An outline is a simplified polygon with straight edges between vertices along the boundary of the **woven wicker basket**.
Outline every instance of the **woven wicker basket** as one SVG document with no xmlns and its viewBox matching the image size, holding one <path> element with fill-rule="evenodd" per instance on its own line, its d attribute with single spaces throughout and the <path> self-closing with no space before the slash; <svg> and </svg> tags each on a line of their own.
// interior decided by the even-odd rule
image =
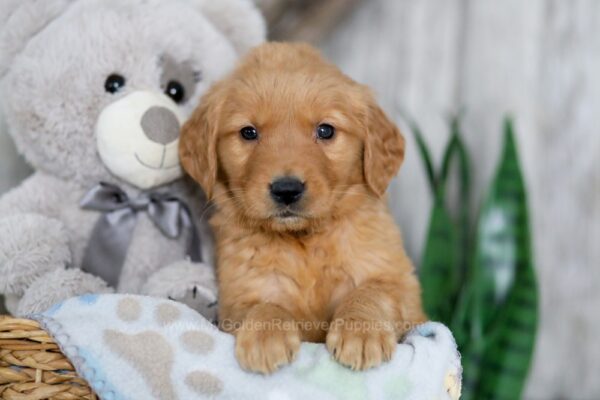
<svg viewBox="0 0 600 400">
<path fill-rule="evenodd" d="M 0 316 L 0 399 L 17 400 L 40 400 L 44 399 L 59 400 L 97 399 L 88 384 L 81 378 L 77 374 L 69 360 L 63 355 L 57 345 L 47 333 L 34 321 L 4 316 Z"/>
</svg>

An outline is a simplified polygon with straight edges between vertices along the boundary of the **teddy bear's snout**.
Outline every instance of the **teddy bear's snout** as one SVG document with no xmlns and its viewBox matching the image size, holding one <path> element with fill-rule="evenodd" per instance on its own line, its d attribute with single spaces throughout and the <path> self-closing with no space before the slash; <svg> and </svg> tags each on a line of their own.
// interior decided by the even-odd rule
<svg viewBox="0 0 600 400">
<path fill-rule="evenodd" d="M 178 151 L 180 129 L 186 119 L 184 111 L 170 98 L 164 94 L 148 91 L 137 91 L 111 102 L 100 114 L 96 126 L 96 136 L 98 152 L 103 163 L 112 174 L 137 187 L 147 189 L 161 185 L 179 178 L 182 174 Z"/>
<path fill-rule="evenodd" d="M 141 124 L 143 130 L 148 139 L 160 144 L 165 145 L 178 139 L 180 132 L 180 124 L 178 119 L 172 111 L 164 107 L 158 106 L 154 106 L 147 110 L 142 117 Z"/>
</svg>

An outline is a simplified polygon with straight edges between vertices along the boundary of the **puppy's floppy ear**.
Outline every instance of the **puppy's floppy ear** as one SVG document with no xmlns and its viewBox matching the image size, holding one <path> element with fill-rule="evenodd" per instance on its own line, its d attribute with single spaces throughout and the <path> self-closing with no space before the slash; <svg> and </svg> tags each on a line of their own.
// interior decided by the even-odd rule
<svg viewBox="0 0 600 400">
<path fill-rule="evenodd" d="M 403 161 L 405 147 L 404 138 L 395 124 L 391 122 L 382 109 L 376 104 L 375 100 L 371 100 L 369 106 L 367 117 L 367 135 L 364 148 L 363 163 L 365 181 L 371 190 L 378 196 L 383 196 L 391 180 L 397 173 Z"/>
<path fill-rule="evenodd" d="M 201 185 L 208 199 L 211 198 L 216 181 L 218 168 L 217 161 L 217 144 L 218 122 L 220 110 L 220 102 L 214 102 L 215 98 L 214 94 L 208 93 L 202 102 L 182 129 L 180 137 L 179 149 L 181 164 L 185 171 L 196 181 Z"/>
</svg>

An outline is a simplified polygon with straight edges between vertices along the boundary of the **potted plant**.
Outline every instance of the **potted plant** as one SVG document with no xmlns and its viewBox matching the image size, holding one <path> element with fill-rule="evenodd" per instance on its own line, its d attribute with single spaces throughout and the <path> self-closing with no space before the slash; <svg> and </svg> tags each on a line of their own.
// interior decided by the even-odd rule
<svg viewBox="0 0 600 400">
<path fill-rule="evenodd" d="M 532 254 L 526 189 L 520 166 L 512 121 L 508 117 L 504 123 L 504 146 L 495 176 L 485 197 L 477 218 L 471 218 L 471 168 L 469 155 L 461 136 L 459 117 L 451 120 L 451 135 L 443 157 L 441 168 L 437 172 L 422 133 L 416 124 L 412 125 L 434 199 L 425 246 L 419 271 L 422 284 L 424 305 L 430 318 L 444 323 L 450 327 L 456 338 L 463 365 L 463 399 L 502 399 L 513 400 L 521 397 L 531 361 L 538 322 L 538 291 Z M 452 202 L 448 183 L 452 173 L 457 173 L 458 189 Z"/>
</svg>

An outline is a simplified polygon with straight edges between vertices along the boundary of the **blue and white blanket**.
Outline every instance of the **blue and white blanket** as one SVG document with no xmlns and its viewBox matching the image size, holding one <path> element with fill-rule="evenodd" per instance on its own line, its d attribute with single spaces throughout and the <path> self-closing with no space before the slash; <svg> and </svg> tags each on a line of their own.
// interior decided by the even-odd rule
<svg viewBox="0 0 600 400">
<path fill-rule="evenodd" d="M 253 399 L 281 400 L 334 399 L 346 400 L 373 399 L 379 400 L 392 399 L 458 399 L 460 394 L 461 372 L 460 359 L 452 333 L 442 324 L 430 322 L 417 327 L 398 346 L 392 361 L 372 370 L 361 372 L 354 372 L 336 363 L 322 344 L 304 343 L 298 357 L 294 363 L 269 376 L 250 373 L 241 370 L 234 356 L 234 337 L 220 331 L 196 312 L 182 304 L 162 299 L 128 295 L 88 295 L 68 300 L 33 318 L 39 321 L 58 343 L 65 354 L 72 362 L 80 375 L 87 380 L 102 400 L 142 399 L 181 400 L 209 398 L 238 400 Z"/>
</svg>

